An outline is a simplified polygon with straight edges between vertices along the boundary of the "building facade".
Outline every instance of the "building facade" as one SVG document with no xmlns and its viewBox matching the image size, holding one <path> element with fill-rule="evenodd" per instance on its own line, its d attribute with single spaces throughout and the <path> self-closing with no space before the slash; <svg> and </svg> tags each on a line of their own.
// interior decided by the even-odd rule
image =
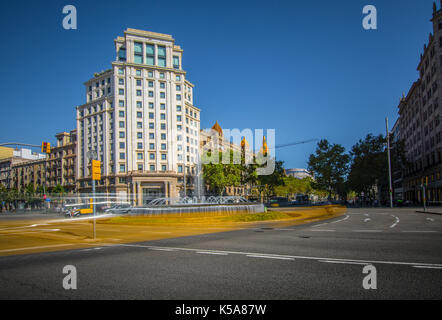
<svg viewBox="0 0 442 320">
<path fill-rule="evenodd" d="M 440 108 L 442 93 L 442 9 L 437 10 L 434 3 L 432 16 L 433 32 L 429 34 L 428 43 L 424 47 L 417 69 L 419 73 L 419 78 L 411 87 L 407 95 L 403 95 L 398 106 L 401 137 L 405 145 L 406 155 L 409 167 L 403 174 L 403 193 L 405 200 L 417 203 L 422 203 L 422 183 L 428 181 L 426 192 L 426 198 L 431 204 L 441 201 L 442 178 L 441 180 L 442 159 L 441 157 L 442 147 L 440 117 L 441 112 Z"/>
<path fill-rule="evenodd" d="M 187 75 L 182 66 L 183 50 L 175 44 L 175 40 L 169 35 L 127 28 L 123 37 L 118 37 L 115 41 L 116 59 L 111 64 L 111 69 L 97 74 L 85 83 L 85 93 L 86 103 L 77 107 L 77 177 L 80 192 L 91 192 L 91 155 L 102 162 L 102 180 L 98 182 L 97 191 L 124 197 L 131 197 L 136 205 L 142 205 L 157 197 L 176 197 L 184 193 L 184 169 L 191 174 L 197 164 L 199 148 L 200 110 L 193 105 L 194 85 L 187 80 Z"/>
<path fill-rule="evenodd" d="M 77 186 L 75 175 L 76 153 L 76 129 L 69 132 L 63 132 L 56 135 L 57 142 L 51 149 L 49 155 L 32 152 L 28 149 L 14 150 L 14 157 L 0 160 L 0 181 L 6 188 L 13 188 L 21 191 L 31 185 L 35 191 L 39 187 L 44 187 L 49 191 L 58 185 L 62 186 L 65 193 L 71 194 L 76 192 Z"/>
</svg>

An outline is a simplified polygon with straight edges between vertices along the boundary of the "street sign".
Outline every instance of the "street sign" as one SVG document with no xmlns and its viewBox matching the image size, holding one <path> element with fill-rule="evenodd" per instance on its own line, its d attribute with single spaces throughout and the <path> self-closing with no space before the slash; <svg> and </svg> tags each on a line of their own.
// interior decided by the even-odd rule
<svg viewBox="0 0 442 320">
<path fill-rule="evenodd" d="M 92 160 L 92 180 L 96 181 L 101 180 L 101 161 L 96 160 Z"/>
</svg>

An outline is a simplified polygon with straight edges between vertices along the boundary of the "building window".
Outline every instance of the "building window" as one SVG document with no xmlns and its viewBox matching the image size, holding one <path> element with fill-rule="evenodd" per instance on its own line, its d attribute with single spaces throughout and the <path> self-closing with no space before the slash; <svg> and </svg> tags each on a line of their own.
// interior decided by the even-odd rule
<svg viewBox="0 0 442 320">
<path fill-rule="evenodd" d="M 150 122 L 149 125 L 149 129 L 154 129 L 155 127 L 154 123 Z"/>
<path fill-rule="evenodd" d="M 154 103 L 153 102 L 149 102 L 149 109 L 154 109 Z"/>
<path fill-rule="evenodd" d="M 182 119 L 181 115 L 177 115 L 177 122 L 181 122 L 182 120 Z"/>
<path fill-rule="evenodd" d="M 120 142 L 119 145 L 120 149 L 125 149 L 125 143 L 124 142 Z"/>
<path fill-rule="evenodd" d="M 163 113 L 160 114 L 160 119 L 163 120 L 167 119 L 166 118 L 166 115 Z"/>
<path fill-rule="evenodd" d="M 161 140 L 166 140 L 166 134 L 162 133 L 161 136 Z"/>
<path fill-rule="evenodd" d="M 137 142 L 137 149 L 143 149 L 143 143 L 139 142 L 138 144 Z"/>
<path fill-rule="evenodd" d="M 125 101 L 123 100 L 119 100 L 119 107 L 124 107 L 125 105 Z"/>
<path fill-rule="evenodd" d="M 149 156 L 150 160 L 155 160 L 155 154 L 154 153 L 150 153 Z"/>
<path fill-rule="evenodd" d="M 167 150 L 167 148 L 166 144 L 161 144 L 161 150 Z"/>
<path fill-rule="evenodd" d="M 167 160 L 167 154 L 161 154 L 161 160 Z"/>
<path fill-rule="evenodd" d="M 119 89 L 119 95 L 124 95 L 124 89 Z"/>
<path fill-rule="evenodd" d="M 142 74 L 141 70 L 137 69 L 136 72 L 136 76 L 141 76 Z"/>
<path fill-rule="evenodd" d="M 153 78 L 153 71 L 149 71 L 148 73 L 148 77 Z"/>
<path fill-rule="evenodd" d="M 155 148 L 155 144 L 154 143 L 150 143 L 149 145 L 149 149 L 152 150 L 156 149 Z"/>
<path fill-rule="evenodd" d="M 160 105 L 160 110 L 165 110 L 165 105 L 166 104 L 162 103 Z"/>
<path fill-rule="evenodd" d="M 149 97 L 153 97 L 154 96 L 153 91 L 149 91 L 148 94 Z"/>
<path fill-rule="evenodd" d="M 148 86 L 152 88 L 154 87 L 154 82 L 152 81 L 148 81 Z"/>
<path fill-rule="evenodd" d="M 143 171 L 143 165 L 142 164 L 138 164 L 138 171 Z"/>
<path fill-rule="evenodd" d="M 182 95 L 178 94 L 177 93 L 176 98 L 177 101 L 181 101 L 181 96 Z"/>
<path fill-rule="evenodd" d="M 138 129 L 142 129 L 142 122 L 137 122 L 137 127 Z"/>
<path fill-rule="evenodd" d="M 121 61 L 126 61 L 126 48 L 122 47 L 118 50 L 118 60 Z"/>
<path fill-rule="evenodd" d="M 136 104 L 137 108 L 142 108 L 142 102 L 141 101 L 137 101 Z"/>
<path fill-rule="evenodd" d="M 140 90 L 136 90 L 136 95 L 138 96 L 142 96 L 142 91 Z"/>
<path fill-rule="evenodd" d="M 119 127 L 122 128 L 126 127 L 125 126 L 124 121 L 120 121 L 119 123 Z"/>
<path fill-rule="evenodd" d="M 181 81 L 181 76 L 180 75 L 176 75 L 176 81 Z"/>
<path fill-rule="evenodd" d="M 149 65 L 155 65 L 155 49 L 154 45 L 150 44 L 147 44 L 146 47 L 146 64 Z"/>
<path fill-rule="evenodd" d="M 122 78 L 117 79 L 119 80 L 119 85 L 124 85 L 124 79 Z"/>
<path fill-rule="evenodd" d="M 143 44 L 141 43 L 135 42 L 134 45 L 134 63 L 141 64 L 143 63 Z"/>
<path fill-rule="evenodd" d="M 176 85 L 176 91 L 181 91 L 181 85 Z"/>
<path fill-rule="evenodd" d="M 153 140 L 154 138 L 154 133 L 149 133 L 149 139 Z"/>
<path fill-rule="evenodd" d="M 118 74 L 123 75 L 124 75 L 124 68 L 119 68 L 118 70 Z"/>
<path fill-rule="evenodd" d="M 119 117 L 124 117 L 125 114 L 124 111 L 119 111 Z"/>
<path fill-rule="evenodd" d="M 166 67 L 166 47 L 162 46 L 158 46 L 158 66 L 161 67 Z"/>
<path fill-rule="evenodd" d="M 161 124 L 160 126 L 161 130 L 166 130 L 166 124 L 162 123 Z"/>
<path fill-rule="evenodd" d="M 139 86 L 143 85 L 142 84 L 142 80 L 138 79 L 136 81 L 136 85 Z"/>
<path fill-rule="evenodd" d="M 154 119 L 154 114 L 155 113 L 151 112 L 149 114 L 149 119 Z"/>
<path fill-rule="evenodd" d="M 137 118 L 142 118 L 142 112 L 137 112 Z"/>
<path fill-rule="evenodd" d="M 166 171 L 167 170 L 167 166 L 166 165 L 162 165 L 162 171 Z"/>
<path fill-rule="evenodd" d="M 173 56 L 173 68 L 178 69 L 179 69 L 180 64 L 179 61 L 179 56 Z"/>
<path fill-rule="evenodd" d="M 150 171 L 153 171 L 151 172 L 155 171 L 155 165 L 150 165 Z"/>
<path fill-rule="evenodd" d="M 165 78 L 165 74 L 162 72 L 158 75 L 160 75 L 160 79 L 164 79 Z"/>
<path fill-rule="evenodd" d="M 160 82 L 160 87 L 161 89 L 165 89 L 165 82 Z"/>
<path fill-rule="evenodd" d="M 124 131 L 120 131 L 119 133 L 119 137 L 121 138 L 125 138 L 125 132 Z"/>
<path fill-rule="evenodd" d="M 143 158 L 143 153 L 137 153 L 137 158 L 138 160 L 142 160 Z"/>
<path fill-rule="evenodd" d="M 143 135 L 143 133 L 142 132 L 138 132 L 137 134 L 137 138 L 140 139 L 142 139 Z"/>
<path fill-rule="evenodd" d="M 160 92 L 160 98 L 164 99 L 165 97 L 165 92 Z"/>
<path fill-rule="evenodd" d="M 120 155 L 119 159 L 121 160 L 124 160 L 125 158 L 125 153 L 120 153 L 119 157 Z"/>
<path fill-rule="evenodd" d="M 182 165 L 178 165 L 178 173 L 183 173 L 183 166 Z"/>
<path fill-rule="evenodd" d="M 125 171 L 125 165 L 124 164 L 120 164 L 120 173 L 124 173 Z"/>
</svg>

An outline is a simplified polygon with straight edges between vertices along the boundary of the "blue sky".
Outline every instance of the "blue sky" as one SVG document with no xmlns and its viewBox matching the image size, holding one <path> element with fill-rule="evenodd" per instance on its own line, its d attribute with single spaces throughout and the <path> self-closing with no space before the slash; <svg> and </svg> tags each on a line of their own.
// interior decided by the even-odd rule
<svg viewBox="0 0 442 320">
<path fill-rule="evenodd" d="M 202 1 L 101 0 L 25 1 L 17 0 L 4 3 L 0 12 L 2 48 L 0 58 L 2 62 L 0 140 L 38 144 L 42 141 L 54 142 L 56 133 L 75 128 L 75 106 L 85 103 L 84 82 L 92 77 L 94 72 L 108 69 L 115 57 L 113 40 L 129 27 L 170 34 L 184 50 L 183 67 L 188 73 L 188 79 L 195 84 L 194 104 L 201 109 L 201 128 L 211 127 L 216 119 L 224 128 L 276 128 L 276 144 L 282 144 L 314 138 L 325 138 L 334 143 L 340 143 L 347 149 L 369 133 L 385 133 L 385 117 L 389 117 L 392 126 L 397 117 L 397 107 L 400 97 L 418 77 L 416 69 L 420 55 L 431 31 L 432 0 L 384 0 L 250 1 L 246 0 Z M 277 158 L 284 160 L 286 167 L 306 167 L 309 155 L 315 151 L 316 143 L 277 150 Z M 378 12 L 378 30 L 367 31 L 362 28 L 362 8 L 368 4 L 375 5 Z M 62 8 L 68 4 L 76 5 L 78 13 L 78 30 L 64 30 Z"/>
</svg>

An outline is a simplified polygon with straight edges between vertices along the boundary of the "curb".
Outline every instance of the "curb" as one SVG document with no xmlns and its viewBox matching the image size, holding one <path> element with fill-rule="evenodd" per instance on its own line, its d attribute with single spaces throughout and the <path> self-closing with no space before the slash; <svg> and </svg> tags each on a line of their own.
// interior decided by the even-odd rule
<svg viewBox="0 0 442 320">
<path fill-rule="evenodd" d="M 416 213 L 424 213 L 429 214 L 442 215 L 442 213 L 427 211 L 416 211 Z"/>
</svg>

